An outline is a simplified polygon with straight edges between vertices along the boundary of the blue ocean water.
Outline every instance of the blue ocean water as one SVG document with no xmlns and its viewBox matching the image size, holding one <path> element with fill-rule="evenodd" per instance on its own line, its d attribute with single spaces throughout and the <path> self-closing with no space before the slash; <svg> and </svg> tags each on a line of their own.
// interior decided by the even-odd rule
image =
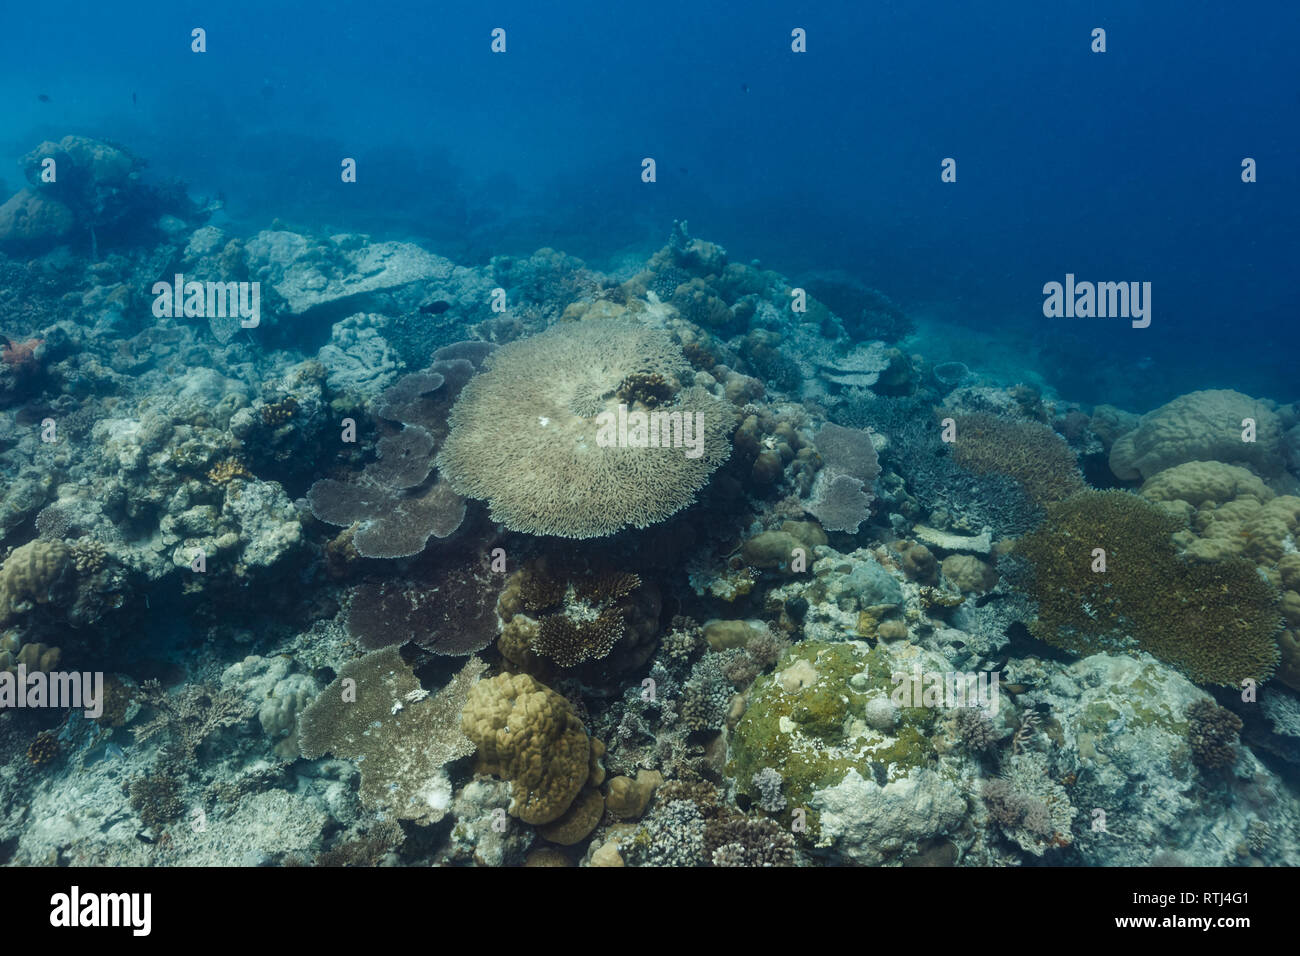
<svg viewBox="0 0 1300 956">
<path fill-rule="evenodd" d="M 271 215 L 289 223 L 417 236 L 471 260 L 550 245 L 601 264 L 624 250 L 650 250 L 673 218 L 726 246 L 734 258 L 782 270 L 844 269 L 940 324 L 937 334 L 966 355 L 980 339 L 1041 353 L 1044 373 L 1070 399 L 1150 408 L 1194 387 L 1229 386 L 1284 401 L 1296 398 L 1293 272 L 1297 257 L 1296 84 L 1292 49 L 1300 8 L 1279 0 L 1237 15 L 1212 2 L 1090 3 L 746 3 L 742 11 L 674 0 L 648 5 L 498 3 L 487 9 L 391 2 L 351 5 L 235 2 L 222 5 L 133 2 L 128 13 L 97 3 L 11 10 L 0 90 L 8 107 L 0 124 L 0 155 L 16 159 L 38 141 L 76 131 L 129 144 L 159 176 L 179 176 L 201 194 L 224 196 L 231 217 L 261 227 Z M 1153 321 L 1141 331 L 1109 319 L 1044 319 L 1041 286 L 1068 273 L 1086 280 L 1152 282 Z M 358 158 L 358 181 L 344 187 L 337 171 L 341 156 Z M 195 25 L 208 33 L 208 53 L 191 53 L 188 36 Z M 790 52 L 792 28 L 807 30 L 807 54 Z M 508 31 L 505 55 L 489 51 L 494 27 Z M 640 161 L 656 158 L 657 182 L 641 183 Z M 956 159 L 957 182 L 940 182 L 940 162 Z M 1091 52 L 1091 30 L 1106 29 L 1106 53 Z M 1240 181 L 1245 157 L 1257 161 L 1258 182 Z"/>
</svg>

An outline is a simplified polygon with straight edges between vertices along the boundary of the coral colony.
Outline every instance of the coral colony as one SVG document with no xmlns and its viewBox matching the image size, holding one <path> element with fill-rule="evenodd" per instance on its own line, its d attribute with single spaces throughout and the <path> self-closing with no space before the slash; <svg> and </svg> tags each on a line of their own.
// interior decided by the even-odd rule
<svg viewBox="0 0 1300 956">
<path fill-rule="evenodd" d="M 1236 865 L 1300 864 L 1300 406 L 1229 388 L 1189 389 L 1143 407 L 1073 402 L 1021 349 L 953 352 L 902 305 L 847 272 L 792 275 L 673 225 L 663 246 L 603 270 L 556 249 L 456 262 L 415 241 L 273 223 L 242 227 L 176 185 L 154 186 L 129 146 L 72 135 L 36 145 L 23 161 L 28 183 L 0 207 L 0 760 L 0 841 L 8 864 L 413 866 Z M 1043 316 L 1151 321 L 1151 282 L 1077 282 L 1046 282 Z M 149 926 L 149 904 L 70 888 L 55 912 L 62 925 Z"/>
</svg>

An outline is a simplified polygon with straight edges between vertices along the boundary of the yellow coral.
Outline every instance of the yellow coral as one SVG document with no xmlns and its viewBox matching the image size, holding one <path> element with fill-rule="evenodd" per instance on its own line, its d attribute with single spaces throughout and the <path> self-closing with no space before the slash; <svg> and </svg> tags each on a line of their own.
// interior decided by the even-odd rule
<svg viewBox="0 0 1300 956">
<path fill-rule="evenodd" d="M 509 813 L 530 824 L 544 824 L 558 819 L 567 811 L 583 787 L 591 771 L 592 744 L 581 721 L 564 698 L 525 674 L 504 674 L 478 683 L 471 692 L 462 715 L 462 730 L 478 747 L 480 770 L 511 781 L 514 791 Z"/>
<path fill-rule="evenodd" d="M 6 620 L 15 614 L 28 609 L 33 605 L 50 603 L 68 565 L 69 551 L 61 542 L 38 539 L 16 548 L 0 567 L 0 621 Z"/>
</svg>

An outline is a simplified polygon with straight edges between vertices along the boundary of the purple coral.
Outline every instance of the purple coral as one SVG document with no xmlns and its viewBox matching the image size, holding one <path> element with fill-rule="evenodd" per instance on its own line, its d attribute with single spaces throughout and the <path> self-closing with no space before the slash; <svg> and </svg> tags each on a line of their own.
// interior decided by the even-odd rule
<svg viewBox="0 0 1300 956">
<path fill-rule="evenodd" d="M 805 505 L 805 510 L 814 515 L 826 530 L 857 533 L 861 523 L 868 517 L 874 497 L 873 484 L 881 469 L 869 432 L 827 423 L 818 432 L 815 444 L 824 464 L 814 485 L 812 497 Z"/>
<path fill-rule="evenodd" d="M 436 586 L 421 585 L 411 581 L 366 581 L 355 590 L 348 616 L 348 630 L 365 647 L 373 649 L 412 641 L 435 654 L 456 656 L 469 654 L 484 648 L 496 638 L 498 631 L 496 612 L 497 588 L 494 575 L 485 569 L 456 566 L 441 571 Z"/>
</svg>

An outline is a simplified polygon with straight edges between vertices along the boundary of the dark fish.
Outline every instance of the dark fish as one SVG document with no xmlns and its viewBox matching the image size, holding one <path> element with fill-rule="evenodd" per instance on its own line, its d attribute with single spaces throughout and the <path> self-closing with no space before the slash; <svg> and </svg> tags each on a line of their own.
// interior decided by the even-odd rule
<svg viewBox="0 0 1300 956">
<path fill-rule="evenodd" d="M 419 306 L 419 312 L 427 314 L 433 314 L 437 315 L 445 312 L 451 307 L 450 303 L 444 300 L 438 300 Z"/>
<path fill-rule="evenodd" d="M 741 88 L 743 92 L 748 93 L 750 92 L 750 86 L 746 83 L 742 83 Z"/>
<path fill-rule="evenodd" d="M 137 94 L 133 91 L 131 95 L 133 106 L 137 105 L 138 101 L 137 100 Z"/>
<path fill-rule="evenodd" d="M 38 100 L 42 102 L 47 103 L 51 101 L 49 95 L 42 93 L 38 95 Z"/>
</svg>

